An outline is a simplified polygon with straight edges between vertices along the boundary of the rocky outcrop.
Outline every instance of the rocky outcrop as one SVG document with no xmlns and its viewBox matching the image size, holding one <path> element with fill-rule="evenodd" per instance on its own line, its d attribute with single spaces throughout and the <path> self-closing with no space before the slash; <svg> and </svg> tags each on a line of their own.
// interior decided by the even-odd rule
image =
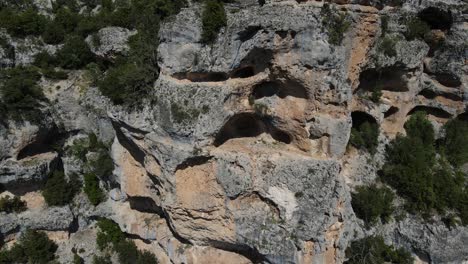
<svg viewBox="0 0 468 264">
<path fill-rule="evenodd" d="M 40 84 L 51 104 L 47 106 L 49 118 L 39 125 L 24 123 L 0 125 L 0 182 L 8 191 L 22 196 L 28 205 L 28 211 L 17 214 L 0 214 L 0 235 L 11 238 L 27 228 L 47 230 L 59 245 L 59 259 L 65 263 L 71 261 L 73 248 L 90 264 L 95 248 L 96 220 L 103 217 L 112 219 L 139 248 L 153 252 L 160 263 L 342 263 L 346 259 L 345 250 L 352 240 L 368 235 L 382 234 L 388 244 L 408 249 L 422 261 L 429 263 L 461 263 L 468 260 L 466 227 L 446 228 L 438 218 L 429 224 L 410 214 L 400 220 L 368 230 L 352 211 L 350 193 L 355 186 L 375 182 L 385 158 L 385 145 L 398 134 L 405 132 L 404 124 L 409 116 L 418 111 L 425 111 L 440 137 L 443 132 L 440 128 L 451 118 L 467 114 L 467 71 L 464 41 L 468 35 L 462 1 L 407 1 L 401 5 L 395 1 L 325 1 L 333 4 L 334 12 L 342 12 L 349 26 L 340 44 L 333 44 L 323 23 L 327 18 L 322 12 L 325 2 L 309 1 L 242 1 L 226 3 L 227 25 L 210 45 L 201 43 L 201 4 L 193 1 L 177 15 L 161 24 L 158 52 L 159 76 L 151 92 L 156 100 L 131 109 L 114 105 L 102 95 L 84 71 L 70 71 L 68 79 L 57 81 L 42 79 Z M 80 179 L 91 165 L 70 154 L 75 139 L 85 138 L 92 132 L 109 148 L 115 170 L 100 185 L 106 193 L 106 200 L 96 206 L 91 205 L 83 193 L 76 196 L 71 207 L 48 207 L 39 202 L 37 190 L 50 172 L 56 169 L 64 170 L 68 178 L 75 173 Z M 86 40 L 95 55 L 110 61 L 129 51 L 128 40 L 136 31 L 108 26 Z M 431 34 L 445 40 L 443 48 L 437 48 L 423 39 L 410 40 L 405 37 L 404 17 L 448 14 L 440 24 L 430 20 Z M 348 145 L 351 129 L 364 120 L 380 126 L 379 145 L 374 156 Z M 31 44 L 28 50 L 15 53 L 15 59 L 6 56 L 6 47 L 0 47 L 0 65 L 29 64 L 31 55 L 40 49 Z M 393 56 L 382 51 L 383 16 L 388 18 L 386 35 L 396 39 Z M 379 102 L 369 100 L 369 95 L 376 86 L 383 91 Z M 50 147 L 58 140 L 64 149 L 56 151 Z M 19 41 L 8 38 L 9 43 L 16 48 Z"/>
</svg>

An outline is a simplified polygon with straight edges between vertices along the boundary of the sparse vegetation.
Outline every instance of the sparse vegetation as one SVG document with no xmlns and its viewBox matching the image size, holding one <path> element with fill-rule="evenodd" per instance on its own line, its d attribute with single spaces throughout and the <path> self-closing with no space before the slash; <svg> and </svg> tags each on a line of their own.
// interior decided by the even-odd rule
<svg viewBox="0 0 468 264">
<path fill-rule="evenodd" d="M 13 213 L 18 213 L 26 210 L 26 203 L 23 201 L 17 196 L 10 197 L 9 195 L 8 195 L 1 198 L 0 199 L 0 212 Z"/>
<path fill-rule="evenodd" d="M 213 42 L 216 38 L 221 28 L 225 27 L 227 23 L 227 20 L 223 2 L 219 0 L 205 0 L 204 7 L 202 15 L 202 23 L 203 27 L 202 38 L 202 42 L 207 43 Z"/>
<path fill-rule="evenodd" d="M 365 222 L 368 227 L 376 223 L 376 221 L 380 218 L 383 223 L 387 223 L 389 220 L 394 210 L 392 203 L 393 203 L 394 195 L 390 189 L 386 187 L 377 187 L 375 184 L 370 186 L 360 186 L 356 188 L 356 192 L 352 194 L 352 205 L 353 209 L 357 216 Z"/>
<path fill-rule="evenodd" d="M 407 21 L 406 27 L 406 31 L 405 35 L 408 40 L 420 39 L 424 41 L 426 34 L 430 32 L 430 28 L 428 24 L 417 17 L 413 17 Z"/>
<path fill-rule="evenodd" d="M 95 174 L 91 173 L 86 173 L 84 176 L 84 191 L 88 198 L 91 203 L 95 206 L 99 204 L 99 203 L 103 201 L 105 196 L 103 190 L 100 188 L 99 183 L 99 179 Z"/>
<path fill-rule="evenodd" d="M 90 50 L 87 44 L 82 37 L 78 36 L 68 36 L 63 46 L 57 53 L 57 61 L 60 67 L 67 69 L 79 69 L 94 61 L 95 60 L 94 55 Z"/>
<path fill-rule="evenodd" d="M 457 119 L 453 119 L 446 123 L 444 127 L 445 131 L 445 136 L 443 140 L 443 150 L 451 164 L 455 166 L 460 166 L 468 162 L 468 122 Z"/>
<path fill-rule="evenodd" d="M 431 215 L 436 211 L 443 214 L 447 208 L 457 211 L 460 218 L 463 224 L 468 224 L 468 215 L 467 210 L 468 206 L 468 196 L 463 174 L 456 169 L 453 169 L 445 160 L 444 156 L 436 156 L 434 129 L 423 112 L 416 112 L 408 121 L 405 125 L 407 135 L 403 136 L 399 135 L 389 146 L 386 153 L 387 161 L 383 168 L 383 174 L 382 179 L 396 190 L 399 195 L 406 199 L 406 209 L 410 212 L 416 212 L 421 214 L 426 217 Z"/>
<path fill-rule="evenodd" d="M 76 176 L 72 177 L 69 182 L 67 181 L 63 172 L 61 171 L 55 171 L 49 176 L 43 189 L 42 194 L 46 202 L 50 206 L 62 206 L 70 203 L 74 197 L 77 192 L 81 189 L 81 184 Z"/>
<path fill-rule="evenodd" d="M 157 262 L 155 257 L 152 253 L 145 251 L 139 251 L 133 241 L 125 239 L 125 234 L 121 231 L 119 226 L 114 222 L 108 219 L 103 219 L 98 222 L 99 230 L 96 241 L 98 248 L 102 251 L 107 250 L 116 252 L 118 256 L 119 263 L 124 264 L 156 264 Z"/>
<path fill-rule="evenodd" d="M 372 154 L 376 152 L 378 144 L 379 128 L 377 123 L 366 122 L 361 123 L 358 127 L 352 127 L 349 143 L 355 147 L 359 149 L 365 149 Z"/>
<path fill-rule="evenodd" d="M 40 80 L 41 76 L 35 68 L 31 67 L 17 67 L 10 69 L 5 69 L 0 71 L 0 90 L 2 97 L 1 105 L 5 112 L 4 115 L 14 120 L 20 120 L 39 121 L 41 113 L 37 110 L 41 105 L 41 103 L 46 101 L 45 97 L 41 89 L 37 83 Z"/>
<path fill-rule="evenodd" d="M 10 250 L 4 250 L 0 251 L 0 263 L 4 264 L 15 263 L 31 263 L 46 264 L 55 259 L 55 253 L 57 249 L 57 245 L 53 241 L 49 239 L 45 233 L 37 231 L 31 230 L 26 230 L 22 235 L 17 243 L 12 246 Z"/>
<path fill-rule="evenodd" d="M 341 45 L 344 38 L 344 33 L 348 30 L 351 25 L 347 18 L 347 13 L 342 13 L 337 10 L 331 5 L 326 3 L 323 6 L 321 10 L 322 24 L 326 30 L 328 34 L 328 40 L 330 44 L 337 45 Z"/>
<path fill-rule="evenodd" d="M 378 49 L 386 55 L 390 57 L 393 57 L 397 55 L 397 53 L 395 47 L 398 41 L 399 40 L 395 37 L 393 37 L 386 35 L 388 36 L 386 36 L 380 40 L 379 44 Z"/>
<path fill-rule="evenodd" d="M 379 236 L 371 236 L 352 242 L 351 244 L 346 250 L 346 257 L 349 259 L 344 263 L 351 264 L 364 264 L 368 263 L 377 264 L 391 263 L 400 264 L 412 264 L 414 260 L 410 253 L 403 249 L 402 248 L 396 249 L 392 246 L 385 245 L 383 238 Z"/>
<path fill-rule="evenodd" d="M 41 35 L 44 31 L 46 27 L 47 19 L 45 16 L 41 15 L 32 7 L 27 8 L 23 10 L 19 8 L 6 7 L 0 10 L 0 25 L 7 30 L 8 33 L 15 37 L 24 37 L 30 35 Z"/>
</svg>

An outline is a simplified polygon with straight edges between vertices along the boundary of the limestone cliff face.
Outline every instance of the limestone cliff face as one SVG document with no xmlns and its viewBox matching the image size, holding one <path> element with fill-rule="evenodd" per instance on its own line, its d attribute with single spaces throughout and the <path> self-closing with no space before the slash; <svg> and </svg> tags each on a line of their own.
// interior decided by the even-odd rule
<svg viewBox="0 0 468 264">
<path fill-rule="evenodd" d="M 83 258 L 90 264 L 96 235 L 95 220 L 99 217 L 111 218 L 142 248 L 155 253 L 160 263 L 341 263 L 345 261 L 345 250 L 352 240 L 371 234 L 383 235 L 387 243 L 406 248 L 422 263 L 463 263 L 468 261 L 468 228 L 460 226 L 449 229 L 439 220 L 429 224 L 415 215 L 368 230 L 352 211 L 350 192 L 358 185 L 374 182 L 384 159 L 385 145 L 399 133 L 404 133 L 403 125 L 410 115 L 419 110 L 426 111 L 437 132 L 449 118 L 466 115 L 468 85 L 466 41 L 468 37 L 467 6 L 463 1 L 420 0 L 408 1 L 398 7 L 391 1 L 331 1 L 337 9 L 347 14 L 350 25 L 340 45 L 330 44 L 327 30 L 323 25 L 323 2 L 267 0 L 262 6 L 257 1 L 239 0 L 226 5 L 227 23 L 212 44 L 201 44 L 201 4 L 193 3 L 161 25 L 158 53 L 160 73 L 153 90 L 157 102 L 131 110 L 112 105 L 91 83 L 84 72 L 76 71 L 63 81 L 40 83 L 51 103 L 47 108 L 52 118 L 38 125 L 28 123 L 5 126 L 0 121 L 0 182 L 7 191 L 19 195 L 28 202 L 28 211 L 18 214 L 0 214 L 0 237 L 13 242 L 21 230 L 28 228 L 46 230 L 59 244 L 60 261 L 70 263 L 72 248 L 84 248 Z M 62 166 L 67 174 L 83 172 L 83 163 L 67 154 L 59 155 L 46 145 L 60 139 L 67 145 L 91 131 L 103 141 L 112 142 L 111 153 L 115 168 L 106 187 L 106 200 L 94 208 L 81 193 L 69 207 L 50 207 L 36 202 L 40 183 L 56 166 Z M 404 26 L 399 22 L 409 14 L 416 14 L 428 8 L 451 14 L 450 29 L 432 27 L 432 33 L 444 39 L 448 48 L 435 50 L 422 40 L 403 39 Z M 377 153 L 373 156 L 348 145 L 351 127 L 362 118 L 376 122 L 381 128 Z M 101 57 L 126 50 L 125 40 L 135 32 L 117 28 L 107 28 L 98 32 L 106 40 L 91 49 Z M 380 50 L 383 15 L 388 18 L 388 32 L 400 37 L 393 47 L 396 53 L 390 57 Z M 383 95 L 377 104 L 365 96 L 369 87 L 377 84 L 382 87 Z M 17 63 L 28 63 L 28 54 L 20 54 Z M 8 64 L 11 59 L 0 56 L 1 65 Z"/>
</svg>

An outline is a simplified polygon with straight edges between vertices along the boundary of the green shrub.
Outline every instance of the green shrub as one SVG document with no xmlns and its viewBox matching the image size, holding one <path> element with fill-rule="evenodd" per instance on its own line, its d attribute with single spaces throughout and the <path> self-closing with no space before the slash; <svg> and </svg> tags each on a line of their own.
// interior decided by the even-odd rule
<svg viewBox="0 0 468 264">
<path fill-rule="evenodd" d="M 393 203 L 394 195 L 390 189 L 386 187 L 377 187 L 374 185 L 369 186 L 361 186 L 356 188 L 356 192 L 352 194 L 352 205 L 353 209 L 357 216 L 365 222 L 367 226 L 371 226 L 380 218 L 383 223 L 387 223 L 389 220 L 394 210 L 392 203 Z"/>
<path fill-rule="evenodd" d="M 424 40 L 426 34 L 430 32 L 430 28 L 428 24 L 417 17 L 416 17 L 409 19 L 406 25 L 406 31 L 405 35 L 408 40 L 410 40 L 419 39 Z"/>
<path fill-rule="evenodd" d="M 371 123 L 366 121 L 360 125 L 356 128 L 354 127 L 352 128 L 349 143 L 355 147 L 359 149 L 364 149 L 368 150 L 371 154 L 375 153 L 378 145 L 379 128 L 377 123 Z"/>
<path fill-rule="evenodd" d="M 445 212 L 446 208 L 450 208 L 458 211 L 463 223 L 467 225 L 468 221 L 466 210 L 468 207 L 468 197 L 465 186 L 465 180 L 462 174 L 448 165 L 443 156 L 436 158 L 434 131 L 431 124 L 426 118 L 424 113 L 416 113 L 409 119 L 405 125 L 407 136 L 399 136 L 388 146 L 386 154 L 387 161 L 383 168 L 383 172 L 382 179 L 396 190 L 399 195 L 406 199 L 406 209 L 411 212 L 418 212 L 425 216 L 431 215 L 435 209 L 441 213 Z"/>
<path fill-rule="evenodd" d="M 104 192 L 103 192 L 99 185 L 99 179 L 95 174 L 91 173 L 86 173 L 84 176 L 84 191 L 88 198 L 91 203 L 95 206 L 97 205 L 105 199 Z"/>
<path fill-rule="evenodd" d="M 49 206 L 61 206 L 69 204 L 79 190 L 81 185 L 75 176 L 69 181 L 66 180 L 63 171 L 55 171 L 49 176 L 45 185 L 42 191 L 42 195 L 43 195 L 46 202 Z"/>
<path fill-rule="evenodd" d="M 140 101 L 152 88 L 152 82 L 147 79 L 147 75 L 145 74 L 145 70 L 132 63 L 125 63 L 109 70 L 105 77 L 98 83 L 101 93 L 112 100 L 114 104 L 122 104 L 126 103 L 130 105 Z"/>
<path fill-rule="evenodd" d="M 93 259 L 92 263 L 95 264 L 112 264 L 111 257 L 110 255 L 102 256 L 96 256 L 96 254 L 93 258 Z"/>
<path fill-rule="evenodd" d="M 6 29 L 8 33 L 15 37 L 24 37 L 30 35 L 41 35 L 44 31 L 46 27 L 47 21 L 46 17 L 39 14 L 36 9 L 30 8 L 23 11 L 20 11 L 8 8 L 0 10 L 0 24 Z"/>
<path fill-rule="evenodd" d="M 76 253 L 74 253 L 73 256 L 73 264 L 84 264 L 84 262 L 83 258 L 82 258 Z"/>
<path fill-rule="evenodd" d="M 448 159 L 452 164 L 456 166 L 460 166 L 468 162 L 468 122 L 456 119 L 453 119 L 446 123 L 444 127 L 445 131 L 445 136 L 442 143 L 443 147 Z"/>
<path fill-rule="evenodd" d="M 66 80 L 68 77 L 68 73 L 64 72 L 65 71 L 56 70 L 52 68 L 46 68 L 41 70 L 44 77 L 49 79 L 56 80 Z"/>
<path fill-rule="evenodd" d="M 388 31 L 389 19 L 388 15 L 384 15 L 386 14 L 382 15 L 381 14 L 380 20 L 381 18 L 381 26 L 382 36 L 385 36 Z"/>
<path fill-rule="evenodd" d="M 393 57 L 397 55 L 397 53 L 395 47 L 398 41 L 398 39 L 394 37 L 386 36 L 380 41 L 379 46 L 379 51 L 383 52 L 386 55 L 390 57 Z"/>
<path fill-rule="evenodd" d="M 80 19 L 79 15 L 76 13 L 71 11 L 68 7 L 62 7 L 57 10 L 56 9 L 54 23 L 63 29 L 66 34 L 69 34 L 74 32 L 77 27 L 78 23 Z"/>
<path fill-rule="evenodd" d="M 426 147 L 431 148 L 434 146 L 435 140 L 435 133 L 433 127 L 431 123 L 427 118 L 425 112 L 417 112 L 412 115 L 410 119 L 406 122 L 404 126 L 408 137 L 413 138 L 419 138 Z"/>
<path fill-rule="evenodd" d="M 63 47 L 57 52 L 57 60 L 60 66 L 66 69 L 79 69 L 83 67 L 89 63 L 93 62 L 95 58 L 94 55 L 90 50 L 87 44 L 83 38 L 79 36 L 69 36 L 66 40 Z"/>
<path fill-rule="evenodd" d="M 125 240 L 125 236 L 118 225 L 118 224 L 111 220 L 107 219 L 101 219 L 100 221 L 99 219 L 97 226 L 99 227 L 99 231 L 97 234 L 96 242 L 99 249 L 99 250 L 103 250 L 109 247 L 115 246 L 120 242 Z"/>
<path fill-rule="evenodd" d="M 58 24 L 53 21 L 52 21 L 47 24 L 47 26 L 45 30 L 42 34 L 42 38 L 45 43 L 48 44 L 54 45 L 62 43 L 64 41 L 66 33 L 65 34 L 65 29 L 59 24 Z"/>
<path fill-rule="evenodd" d="M 371 95 L 369 97 L 370 100 L 375 103 L 379 103 L 381 98 L 383 94 L 381 89 L 379 88 L 381 87 L 376 87 L 371 91 Z"/>
<path fill-rule="evenodd" d="M 41 76 L 35 68 L 29 67 L 16 67 L 16 68 L 1 70 L 0 73 L 0 91 L 2 95 L 2 104 L 7 113 L 7 116 L 15 120 L 22 120 L 24 119 L 32 121 L 38 121 L 40 118 L 40 111 L 38 111 L 42 101 L 46 101 L 45 97 L 41 89 L 37 84 Z"/>
<path fill-rule="evenodd" d="M 341 45 L 342 41 L 344 38 L 344 33 L 350 28 L 350 23 L 347 18 L 347 13 L 341 13 L 329 4 L 324 4 L 321 10 L 322 26 L 326 29 L 328 36 L 328 40 L 330 44 L 337 45 Z"/>
<path fill-rule="evenodd" d="M 3 196 L 5 197 L 0 198 L 0 212 L 13 213 L 13 212 L 18 213 L 26 210 L 26 203 L 16 196 L 12 197 L 8 196 Z"/>
<path fill-rule="evenodd" d="M 213 42 L 216 38 L 221 28 L 225 27 L 227 23 L 227 20 L 223 2 L 216 0 L 206 0 L 204 4 L 202 16 L 202 24 L 203 28 L 202 35 L 202 42 L 206 43 Z"/>
<path fill-rule="evenodd" d="M 127 240 L 124 234 L 116 223 L 111 220 L 107 219 L 103 219 L 98 222 L 99 230 L 97 236 L 96 242 L 98 247 L 101 251 L 109 248 L 116 252 L 119 260 L 119 263 L 124 264 L 156 264 L 157 262 L 155 257 L 152 253 L 145 251 L 139 251 L 133 241 Z"/>
<path fill-rule="evenodd" d="M 376 264 L 393 263 L 398 264 L 412 264 L 414 260 L 410 253 L 403 249 L 394 249 L 393 246 L 389 246 L 385 244 L 383 238 L 380 236 L 371 236 L 352 242 L 351 244 L 346 250 L 346 257 L 349 259 L 344 263 L 351 264 L 367 264 L 365 263 Z"/>
<path fill-rule="evenodd" d="M 55 257 L 55 253 L 57 249 L 57 245 L 53 241 L 49 239 L 45 233 L 32 230 L 28 230 L 24 233 L 23 233 L 18 242 L 9 250 L 5 250 L 0 253 L 0 263 L 32 263 L 45 264 L 51 262 Z"/>
</svg>

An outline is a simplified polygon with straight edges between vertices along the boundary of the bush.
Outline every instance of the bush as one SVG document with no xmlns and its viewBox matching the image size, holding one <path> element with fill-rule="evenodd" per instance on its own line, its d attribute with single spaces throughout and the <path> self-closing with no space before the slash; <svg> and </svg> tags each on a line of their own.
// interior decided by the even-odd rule
<svg viewBox="0 0 468 264">
<path fill-rule="evenodd" d="M 79 36 L 69 36 L 66 40 L 63 47 L 57 52 L 57 60 L 60 66 L 66 69 L 79 69 L 83 67 L 89 63 L 93 62 L 95 58 L 93 53 L 90 50 L 87 44 L 83 38 Z"/>
<path fill-rule="evenodd" d="M 408 137 L 416 139 L 419 138 L 426 147 L 432 148 L 435 142 L 435 133 L 432 125 L 426 116 L 425 112 L 416 112 L 405 124 L 404 126 Z"/>
<path fill-rule="evenodd" d="M 449 161 L 455 166 L 460 166 L 468 162 L 468 122 L 456 119 L 453 119 L 446 123 L 444 127 L 445 131 L 445 136 L 442 144 L 445 152 Z"/>
<path fill-rule="evenodd" d="M 328 33 L 328 40 L 330 44 L 337 45 L 341 45 L 342 41 L 344 38 L 344 33 L 348 30 L 350 26 L 350 22 L 348 22 L 346 13 L 341 13 L 334 8 L 328 4 L 324 4 L 321 10 L 322 25 Z"/>
<path fill-rule="evenodd" d="M 411 212 L 418 212 L 427 217 L 435 210 L 443 214 L 446 208 L 457 210 L 464 224 L 468 223 L 466 210 L 468 207 L 468 197 L 465 186 L 465 180 L 462 174 L 449 166 L 445 160 L 443 155 L 437 158 L 434 146 L 434 131 L 431 124 L 426 118 L 424 113 L 417 113 L 409 119 L 405 125 L 407 133 L 407 137 L 399 136 L 388 146 L 386 154 L 387 161 L 383 168 L 383 172 L 382 179 L 391 186 L 396 189 L 397 193 L 407 201 L 406 206 L 407 210 Z"/>
<path fill-rule="evenodd" d="M 124 264 L 156 264 L 157 262 L 155 257 L 152 253 L 145 251 L 139 251 L 136 246 L 133 242 L 126 239 L 124 234 L 116 223 L 111 220 L 107 219 L 103 219 L 98 222 L 98 226 L 100 230 L 98 231 L 96 243 L 97 243 L 99 249 L 102 250 L 109 248 L 116 252 L 119 260 L 119 263 Z"/>
<path fill-rule="evenodd" d="M 365 222 L 367 226 L 371 226 L 380 218 L 383 223 L 387 223 L 389 220 L 394 210 L 392 205 L 394 197 L 393 192 L 389 188 L 385 187 L 377 187 L 374 185 L 369 186 L 361 186 L 356 188 L 356 192 L 352 194 L 352 205 L 353 209 L 357 216 Z"/>
<path fill-rule="evenodd" d="M 110 69 L 102 81 L 98 83 L 101 93 L 112 100 L 114 104 L 122 104 L 126 103 L 130 105 L 140 101 L 152 88 L 153 83 L 147 79 L 147 75 L 145 74 L 145 70 L 132 63 L 126 63 Z"/>
<path fill-rule="evenodd" d="M 31 121 L 36 121 L 40 120 L 40 111 L 36 110 L 41 106 L 40 102 L 46 100 L 41 88 L 37 84 L 41 76 L 35 68 L 29 67 L 17 67 L 11 69 L 1 70 L 0 73 L 1 82 L 0 91 L 2 94 L 2 103 L 9 117 L 15 120 L 21 120 L 25 119 Z"/>
<path fill-rule="evenodd" d="M 69 204 L 72 200 L 80 188 L 80 184 L 76 177 L 72 178 L 69 183 L 65 178 L 65 174 L 61 171 L 55 171 L 49 176 L 42 192 L 46 202 L 50 206 L 61 206 Z"/>
<path fill-rule="evenodd" d="M 366 149 L 372 154 L 376 152 L 378 144 L 379 128 L 377 123 L 371 123 L 366 121 L 360 125 L 356 128 L 352 127 L 350 138 L 350 144 L 359 149 Z"/>
<path fill-rule="evenodd" d="M 430 32 L 430 28 L 428 24 L 417 17 L 416 17 L 409 19 L 406 25 L 406 31 L 405 35 L 408 40 L 420 39 L 423 40 L 425 39 L 425 35 Z"/>
<path fill-rule="evenodd" d="M 412 264 L 414 260 L 410 253 L 403 249 L 394 249 L 393 246 L 389 246 L 385 244 L 383 238 L 380 236 L 371 236 L 352 242 L 351 244 L 346 250 L 346 257 L 349 259 L 344 263 L 351 264 L 363 264 L 367 263 L 380 264 L 387 263 L 408 264 Z"/>
<path fill-rule="evenodd" d="M 223 2 L 216 0 L 205 0 L 204 7 L 202 15 L 202 23 L 203 27 L 202 38 L 202 42 L 206 43 L 213 42 L 216 38 L 221 28 L 225 27 L 227 23 L 227 20 Z"/>
<path fill-rule="evenodd" d="M 45 30 L 42 35 L 42 38 L 45 43 L 48 44 L 54 45 L 59 44 L 63 42 L 65 38 L 65 33 L 66 35 L 64 28 L 60 25 L 54 22 L 49 22 Z"/>
<path fill-rule="evenodd" d="M 0 263 L 32 263 L 45 264 L 51 262 L 55 257 L 55 253 L 57 249 L 57 245 L 53 241 L 49 239 L 45 233 L 32 230 L 27 230 L 20 238 L 18 242 L 9 250 L 7 250 L 0 252 Z"/>
<path fill-rule="evenodd" d="M 99 249 L 99 250 L 103 250 L 109 247 L 115 246 L 120 242 L 125 240 L 125 236 L 118 225 L 118 224 L 111 220 L 107 219 L 101 219 L 100 221 L 99 219 L 97 226 L 99 227 L 99 231 L 97 235 L 96 242 Z"/>
<path fill-rule="evenodd" d="M 8 8 L 0 10 L 0 24 L 6 29 L 9 34 L 15 37 L 24 37 L 30 35 L 41 35 L 44 31 L 46 27 L 47 21 L 47 17 L 40 15 L 34 8 L 29 8 L 23 11 L 20 11 Z"/>
<path fill-rule="evenodd" d="M 94 256 L 93 259 L 92 263 L 95 264 L 112 264 L 111 257 L 112 256 L 107 255 L 105 256 Z"/>
<path fill-rule="evenodd" d="M 379 46 L 379 51 L 383 52 L 386 55 L 390 57 L 393 57 L 397 55 L 397 53 L 395 47 L 398 41 L 398 39 L 394 37 L 386 36 L 380 41 Z"/>
<path fill-rule="evenodd" d="M 0 198 L 0 212 L 13 213 L 13 212 L 18 213 L 26 210 L 26 203 L 16 196 L 12 197 L 8 196 L 3 196 L 5 197 Z"/>
<path fill-rule="evenodd" d="M 103 192 L 99 185 L 99 179 L 95 174 L 91 173 L 86 173 L 84 176 L 84 191 L 88 198 L 91 203 L 95 206 L 97 205 L 105 199 L 104 192 Z"/>
<path fill-rule="evenodd" d="M 372 102 L 377 103 L 379 103 L 382 95 L 383 95 L 382 91 L 379 87 L 375 87 L 371 92 L 371 94 L 369 98 Z"/>
<path fill-rule="evenodd" d="M 83 258 L 82 258 L 76 253 L 74 253 L 73 256 L 73 264 L 84 264 L 84 262 Z"/>
</svg>

